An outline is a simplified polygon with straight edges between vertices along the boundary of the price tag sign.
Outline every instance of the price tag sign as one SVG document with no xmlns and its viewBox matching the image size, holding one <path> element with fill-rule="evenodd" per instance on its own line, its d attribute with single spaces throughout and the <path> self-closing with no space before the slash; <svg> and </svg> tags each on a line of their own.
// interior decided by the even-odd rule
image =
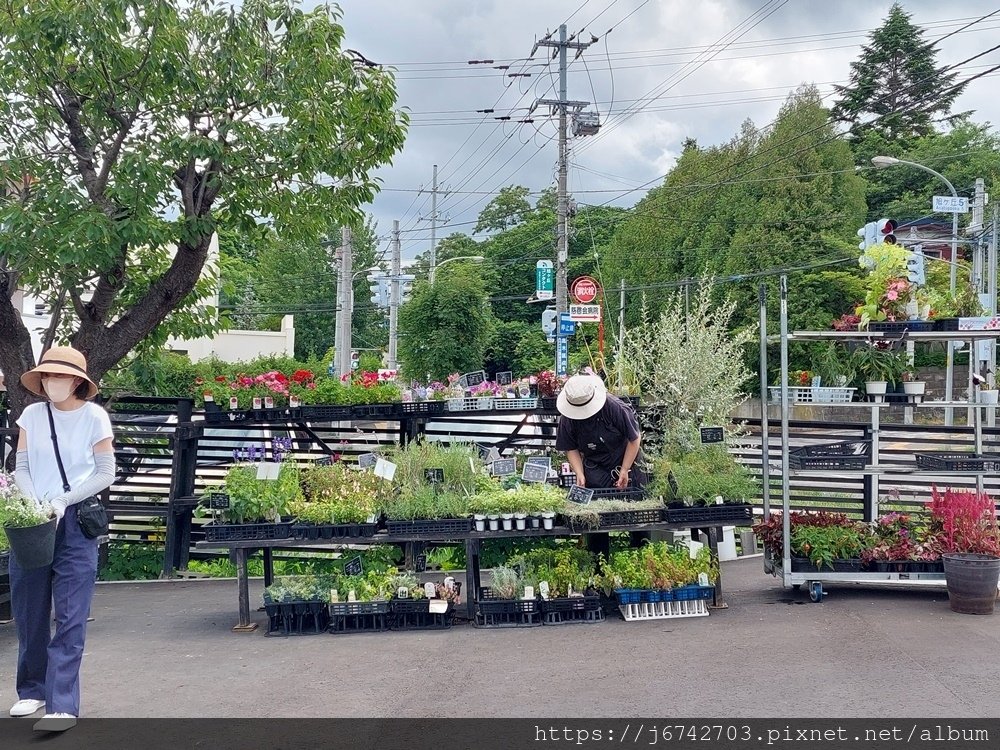
<svg viewBox="0 0 1000 750">
<path fill-rule="evenodd" d="M 547 466 L 534 463 L 526 463 L 523 468 L 521 478 L 523 482 L 538 483 L 543 483 L 547 481 L 549 470 Z"/>
<path fill-rule="evenodd" d="M 545 456 L 536 456 L 532 457 L 528 457 L 526 460 L 526 464 L 532 464 L 544 466 L 547 468 L 551 468 L 551 457 Z"/>
<path fill-rule="evenodd" d="M 262 463 L 257 466 L 257 471 L 256 478 L 259 480 L 277 480 L 282 465 L 275 463 Z"/>
<path fill-rule="evenodd" d="M 485 371 L 481 370 L 463 374 L 459 380 L 460 384 L 465 388 L 470 388 L 484 383 L 487 379 Z"/>
<path fill-rule="evenodd" d="M 430 599 L 428 603 L 429 609 L 428 608 L 429 613 L 435 613 L 442 614 L 447 613 L 448 609 L 449 603 L 446 599 Z"/>
<path fill-rule="evenodd" d="M 422 554 L 415 557 L 415 572 L 421 573 L 426 571 L 427 563 L 427 556 L 424 554 Z"/>
<path fill-rule="evenodd" d="M 424 472 L 425 481 L 431 484 L 444 484 L 444 472 L 443 468 L 426 468 Z"/>
<path fill-rule="evenodd" d="M 567 500 L 571 502 L 583 505 L 588 504 L 593 499 L 594 493 L 594 489 L 581 487 L 576 484 L 569 489 Z"/>
<path fill-rule="evenodd" d="M 367 453 L 358 455 L 358 466 L 361 468 L 367 468 L 375 466 L 378 460 L 378 456 L 374 453 Z"/>
<path fill-rule="evenodd" d="M 228 494 L 224 493 L 211 493 L 209 496 L 209 507 L 213 510 L 226 510 L 230 508 L 230 498 Z"/>
<path fill-rule="evenodd" d="M 393 463 L 378 457 L 374 469 L 374 474 L 378 477 L 391 482 L 394 477 L 397 466 Z"/>
<path fill-rule="evenodd" d="M 363 574 L 362 557 L 358 556 L 347 561 L 344 566 L 344 573 L 348 576 L 359 576 Z"/>
<path fill-rule="evenodd" d="M 724 442 L 724 434 L 723 429 L 720 425 L 719 427 L 701 427 L 700 430 L 701 444 L 707 444 L 720 443 Z"/>
<path fill-rule="evenodd" d="M 320 466 L 332 466 L 333 462 L 333 457 L 329 455 L 325 455 L 320 457 L 315 461 L 315 465 Z"/>
<path fill-rule="evenodd" d="M 516 460 L 512 458 L 504 459 L 495 460 L 490 463 L 490 473 L 494 476 L 507 476 L 516 474 Z"/>
<path fill-rule="evenodd" d="M 512 371 L 504 371 L 496 373 L 496 381 L 498 385 L 509 385 L 513 383 Z"/>
</svg>

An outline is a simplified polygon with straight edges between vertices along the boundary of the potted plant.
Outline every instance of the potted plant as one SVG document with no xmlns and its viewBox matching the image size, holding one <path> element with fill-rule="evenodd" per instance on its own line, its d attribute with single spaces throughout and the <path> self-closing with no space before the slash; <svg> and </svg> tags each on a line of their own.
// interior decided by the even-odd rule
<svg viewBox="0 0 1000 750">
<path fill-rule="evenodd" d="M 514 513 L 515 527 L 518 530 L 526 530 L 526 524 L 527 514 L 523 512 Z"/>
<path fill-rule="evenodd" d="M 942 493 L 933 486 L 930 504 L 932 545 L 940 552 L 943 560 L 950 607 L 955 612 L 967 614 L 993 614 L 1000 577 L 1000 532 L 998 528 L 994 502 L 987 494 L 964 490 L 945 489 Z"/>
<path fill-rule="evenodd" d="M 919 379 L 917 373 L 913 370 L 907 369 L 902 374 L 902 381 L 905 394 L 915 403 L 920 403 L 923 399 L 927 382 Z"/>
<path fill-rule="evenodd" d="M 11 475 L 0 472 L 0 525 L 3 529 L 14 557 L 20 567 L 27 569 L 39 568 L 51 564 L 53 560 L 57 522 L 49 507 L 40 505 L 20 491 Z"/>
<path fill-rule="evenodd" d="M 504 531 L 509 531 L 513 530 L 513 520 L 514 516 L 513 513 L 502 513 L 500 516 L 502 523 L 502 527 Z"/>
<path fill-rule="evenodd" d="M 888 342 L 871 342 L 867 345 L 859 346 L 852 355 L 852 365 L 866 384 L 866 393 L 875 401 L 879 402 L 883 401 L 889 385 L 894 385 L 902 380 L 902 373 L 907 369 L 907 361 L 904 353 L 893 350 Z"/>
</svg>

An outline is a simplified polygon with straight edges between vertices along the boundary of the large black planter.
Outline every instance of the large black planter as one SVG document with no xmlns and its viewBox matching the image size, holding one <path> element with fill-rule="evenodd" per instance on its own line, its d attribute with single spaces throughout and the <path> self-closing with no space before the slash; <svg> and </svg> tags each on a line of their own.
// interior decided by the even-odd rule
<svg viewBox="0 0 1000 750">
<path fill-rule="evenodd" d="M 24 569 L 32 569 L 44 567 L 53 562 L 57 520 L 53 518 L 47 522 L 36 526 L 26 527 L 4 527 L 10 545 L 11 551 L 18 565 Z"/>
<path fill-rule="evenodd" d="M 950 606 L 953 611 L 965 614 L 993 614 L 998 591 L 998 579 L 1000 579 L 1000 557 L 975 553 L 949 553 L 942 555 Z"/>
</svg>

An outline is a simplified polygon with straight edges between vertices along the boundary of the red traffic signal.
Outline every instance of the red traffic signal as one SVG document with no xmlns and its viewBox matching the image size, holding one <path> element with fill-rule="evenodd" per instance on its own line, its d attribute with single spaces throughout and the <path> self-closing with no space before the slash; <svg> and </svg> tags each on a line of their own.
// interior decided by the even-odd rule
<svg viewBox="0 0 1000 750">
<path fill-rule="evenodd" d="M 881 218 L 876 224 L 876 235 L 881 243 L 894 245 L 898 243 L 895 235 L 895 231 L 898 225 L 896 221 L 888 218 Z"/>
</svg>

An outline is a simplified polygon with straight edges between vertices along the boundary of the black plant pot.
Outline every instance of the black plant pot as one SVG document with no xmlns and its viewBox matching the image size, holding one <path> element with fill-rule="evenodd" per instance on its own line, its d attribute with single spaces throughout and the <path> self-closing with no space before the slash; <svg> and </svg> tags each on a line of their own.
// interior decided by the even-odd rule
<svg viewBox="0 0 1000 750">
<path fill-rule="evenodd" d="M 5 531 L 15 560 L 22 569 L 32 569 L 44 567 L 53 562 L 57 520 L 53 518 L 47 522 L 36 526 L 26 527 L 5 527 Z"/>
</svg>

